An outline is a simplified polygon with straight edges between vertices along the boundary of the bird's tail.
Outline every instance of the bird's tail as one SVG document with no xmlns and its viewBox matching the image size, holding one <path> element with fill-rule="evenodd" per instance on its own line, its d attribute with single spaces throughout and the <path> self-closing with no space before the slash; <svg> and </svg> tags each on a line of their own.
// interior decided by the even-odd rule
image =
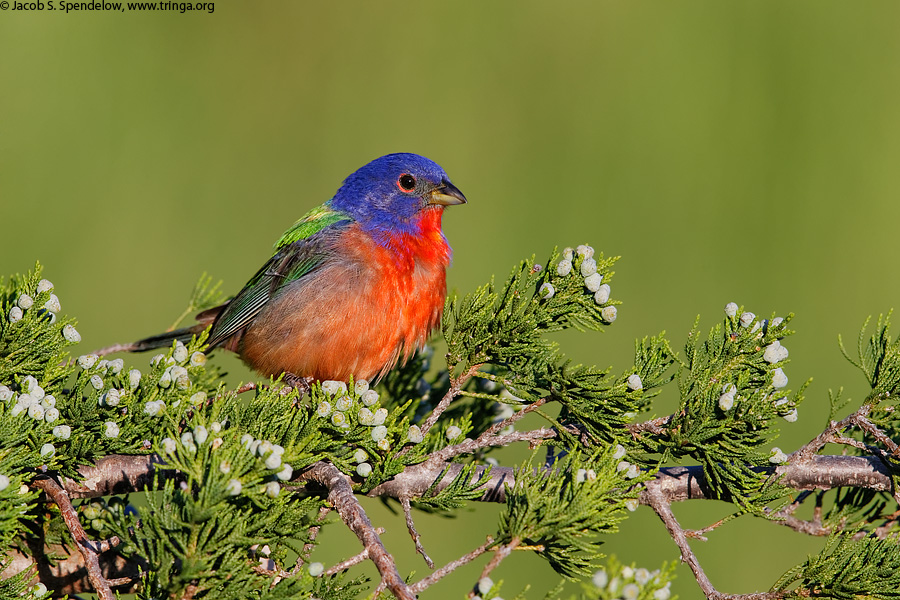
<svg viewBox="0 0 900 600">
<path fill-rule="evenodd" d="M 130 344 L 131 348 L 127 351 L 134 352 L 141 352 L 159 348 L 168 347 L 176 340 L 185 343 L 189 342 L 193 337 L 202 333 L 209 325 L 205 323 L 200 323 L 189 327 L 186 327 L 148 337 Z"/>
<path fill-rule="evenodd" d="M 196 316 L 198 323 L 194 325 L 166 332 L 145 338 L 129 344 L 118 344 L 106 347 L 96 351 L 93 353 L 102 356 L 117 352 L 142 352 L 159 348 L 169 348 L 176 340 L 186 343 L 206 330 L 213 323 L 226 305 L 223 304 L 203 311 Z"/>
<path fill-rule="evenodd" d="M 209 326 L 208 323 L 200 323 L 195 325 L 174 330 L 145 338 L 132 343 L 124 344 L 118 344 L 106 347 L 93 352 L 95 354 L 102 356 L 117 352 L 141 352 L 148 351 L 153 349 L 170 347 L 176 340 L 186 343 L 190 341 L 193 337 L 200 334 Z"/>
</svg>

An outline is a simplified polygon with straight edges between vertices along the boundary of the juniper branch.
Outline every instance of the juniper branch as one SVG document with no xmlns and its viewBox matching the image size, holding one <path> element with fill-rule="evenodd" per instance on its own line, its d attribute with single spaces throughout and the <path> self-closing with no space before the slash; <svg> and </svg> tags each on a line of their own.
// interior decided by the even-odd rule
<svg viewBox="0 0 900 600">
<path fill-rule="evenodd" d="M 460 567 L 466 565 L 480 556 L 491 547 L 493 543 L 493 539 L 488 537 L 487 541 L 482 545 L 458 559 L 448 563 L 423 579 L 410 586 L 411 590 L 416 593 L 423 591 Z"/>
<path fill-rule="evenodd" d="M 392 556 L 388 553 L 375 529 L 364 510 L 356 499 L 352 488 L 345 475 L 329 463 L 319 462 L 306 471 L 302 477 L 320 483 L 328 489 L 328 499 L 342 519 L 369 552 L 369 556 L 378 570 L 384 585 L 400 600 L 415 600 L 415 596 L 411 591 L 398 572 Z"/>
<path fill-rule="evenodd" d="M 421 537 L 417 530 L 412 516 L 410 499 L 407 497 L 401 497 L 400 502 L 403 510 L 408 531 L 414 543 L 416 550 L 423 558 L 430 569 L 435 569 L 434 562 L 426 552 L 421 542 Z"/>
<path fill-rule="evenodd" d="M 360 552 L 352 557 L 340 562 L 324 571 L 324 576 L 330 576 L 346 570 L 359 563 L 363 562 L 369 558 L 369 552 L 367 547 Z"/>
<path fill-rule="evenodd" d="M 71 534 L 76 546 L 83 557 L 88 576 L 95 592 L 101 600 L 115 600 L 115 596 L 111 590 L 109 582 L 105 579 L 101 570 L 98 557 L 103 552 L 120 542 L 117 538 L 104 543 L 91 542 L 80 523 L 78 517 L 65 490 L 54 480 L 47 478 L 38 478 L 33 481 L 33 486 L 44 491 L 59 508 L 65 523 Z"/>
<path fill-rule="evenodd" d="M 423 434 L 427 434 L 441 415 L 449 406 L 454 399 L 458 396 L 461 389 L 478 370 L 481 365 L 474 365 L 458 376 L 451 378 L 451 383 L 449 388 L 427 419 L 423 422 L 420 428 Z"/>
<path fill-rule="evenodd" d="M 15 548 L 8 550 L 6 557 L 6 568 L 3 572 L 3 577 L 8 578 L 32 569 L 36 570 L 39 580 L 49 587 L 62 593 L 76 594 L 93 592 L 93 588 L 89 579 L 83 555 L 79 552 L 72 553 L 69 548 L 61 546 L 43 546 L 37 539 L 22 540 L 30 553 L 25 553 Z M 116 553 L 108 553 L 99 557 L 100 569 L 104 577 L 112 588 L 120 588 L 123 593 L 133 593 L 135 585 L 140 581 L 141 573 L 147 569 L 146 562 L 130 561 Z"/>
</svg>

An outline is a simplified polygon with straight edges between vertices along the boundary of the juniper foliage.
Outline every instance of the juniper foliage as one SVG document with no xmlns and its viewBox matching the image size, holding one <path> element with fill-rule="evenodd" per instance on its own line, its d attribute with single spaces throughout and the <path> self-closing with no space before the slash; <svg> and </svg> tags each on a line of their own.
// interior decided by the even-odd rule
<svg viewBox="0 0 900 600">
<path fill-rule="evenodd" d="M 139 598 L 351 598 L 372 587 L 352 570 L 327 576 L 309 572 L 310 555 L 341 521 L 321 516 L 332 507 L 321 483 L 304 478 L 319 464 L 334 465 L 357 495 L 373 494 L 412 467 L 436 465 L 436 476 L 409 500 L 416 509 L 449 514 L 482 499 L 498 465 L 490 454 L 514 438 L 551 450 L 543 462 L 536 453 L 515 468 L 503 490 L 506 506 L 486 548 L 496 551 L 533 550 L 564 578 L 584 581 L 583 600 L 619 597 L 665 600 L 671 597 L 672 564 L 650 571 L 603 558 L 601 543 L 636 506 L 643 488 L 663 465 L 699 462 L 713 497 L 733 503 L 737 512 L 772 518 L 792 492 L 775 477 L 771 446 L 781 419 L 794 420 L 808 383 L 790 392 L 784 372 L 790 317 L 764 320 L 734 307 L 704 335 L 695 323 L 680 355 L 663 333 L 636 341 L 633 366 L 623 371 L 573 364 L 546 334 L 568 328 L 599 331 L 616 321 L 619 301 L 609 297 L 615 257 L 607 258 L 584 246 L 553 252 L 542 266 L 530 258 L 515 266 L 503 286 L 492 281 L 465 296 L 448 298 L 442 330 L 448 351 L 441 362 L 426 348 L 371 389 L 364 381 L 315 383 L 304 398 L 270 379 L 248 396 L 224 385 L 219 368 L 205 356 L 206 333 L 154 357 L 130 356 L 112 360 L 70 354 L 79 338 L 74 319 L 63 316 L 53 285 L 41 278 L 42 267 L 0 283 L 0 535 L 7 556 L 29 555 L 36 544 L 73 544 L 60 513 L 31 486 L 37 477 L 81 479 L 79 468 L 110 455 L 159 456 L 156 479 L 133 493 L 73 502 L 83 527 L 93 539 L 120 539 L 113 553 L 140 567 Z M 813 493 L 825 525 L 835 531 L 822 552 L 787 572 L 774 588 L 798 595 L 896 597 L 897 582 L 893 573 L 898 554 L 896 537 L 872 537 L 875 527 L 890 528 L 891 496 L 864 488 Z M 883 317 L 870 337 L 861 332 L 856 363 L 873 389 L 865 400 L 872 422 L 891 438 L 900 436 L 893 400 L 900 385 L 900 342 L 890 335 L 889 317 Z M 44 594 L 28 570 L 0 582 L 0 599 Z M 222 301 L 217 286 L 205 274 L 191 296 L 186 315 Z M 665 391 L 677 395 L 678 409 L 671 415 L 655 416 L 653 399 Z M 483 598 L 497 594 L 502 584 L 486 581 Z M 846 405 L 839 392 L 831 394 L 834 415 Z M 522 428 L 529 419 L 543 420 L 544 428 Z M 443 480 L 455 462 L 458 473 L 448 483 Z M 547 596 L 563 598 L 562 587 Z"/>
<path fill-rule="evenodd" d="M 799 588 L 807 591 L 810 596 L 842 599 L 865 598 L 900 598 L 900 546 L 895 536 L 883 539 L 865 536 L 858 539 L 852 530 L 830 536 L 822 552 L 787 572 L 772 588 L 777 591 L 788 589 L 791 584 L 800 582 Z"/>
</svg>

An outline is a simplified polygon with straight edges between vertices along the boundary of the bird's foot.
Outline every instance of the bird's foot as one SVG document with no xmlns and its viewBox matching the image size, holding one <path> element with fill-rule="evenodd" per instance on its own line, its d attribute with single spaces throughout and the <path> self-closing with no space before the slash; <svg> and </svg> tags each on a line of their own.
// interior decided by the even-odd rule
<svg viewBox="0 0 900 600">
<path fill-rule="evenodd" d="M 288 385 L 282 389 L 282 393 L 286 394 L 293 390 L 297 390 L 299 399 L 310 392 L 313 379 L 312 377 L 302 377 L 286 371 L 284 374 L 283 382 Z"/>
</svg>

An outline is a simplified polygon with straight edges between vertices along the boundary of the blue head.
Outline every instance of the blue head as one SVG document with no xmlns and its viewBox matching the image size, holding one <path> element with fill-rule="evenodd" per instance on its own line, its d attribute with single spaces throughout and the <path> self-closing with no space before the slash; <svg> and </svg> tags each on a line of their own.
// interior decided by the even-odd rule
<svg viewBox="0 0 900 600">
<path fill-rule="evenodd" d="M 385 232 L 412 233 L 419 217 L 427 210 L 440 210 L 445 206 L 466 203 L 465 197 L 450 181 L 443 169 L 431 160 L 412 153 L 398 153 L 380 157 L 362 167 L 348 177 L 330 201 L 332 207 L 350 214 L 366 229 Z"/>
</svg>

